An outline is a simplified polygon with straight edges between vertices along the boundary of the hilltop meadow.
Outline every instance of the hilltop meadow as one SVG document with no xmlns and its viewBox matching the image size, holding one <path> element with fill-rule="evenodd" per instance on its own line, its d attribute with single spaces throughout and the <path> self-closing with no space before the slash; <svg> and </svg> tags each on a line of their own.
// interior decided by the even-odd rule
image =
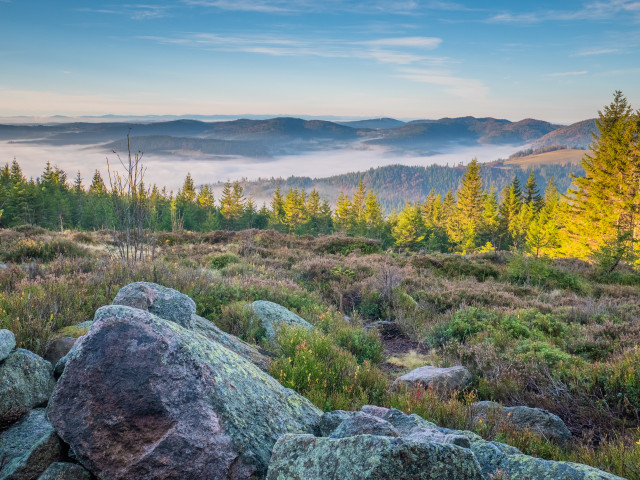
<svg viewBox="0 0 640 480">
<path fill-rule="evenodd" d="M 53 338 L 87 333 L 76 325 L 92 318 L 97 308 L 111 303 L 120 288 L 134 281 L 154 282 L 180 291 L 194 299 L 198 314 L 224 330 L 257 347 L 270 358 L 270 375 L 324 410 L 356 410 L 367 404 L 394 407 L 452 429 L 473 431 L 485 438 L 514 445 L 528 455 L 587 464 L 629 479 L 640 480 L 640 273 L 638 269 L 638 181 L 640 177 L 639 118 L 619 91 L 597 120 L 599 136 L 581 162 L 586 175 L 576 177 L 564 196 L 552 180 L 540 189 L 533 173 L 523 185 L 517 176 L 500 191 L 484 188 L 481 167 L 475 160 L 468 165 L 457 189 L 444 195 L 433 193 L 386 216 L 374 193 L 361 182 L 353 195 L 341 194 L 333 203 L 313 191 L 277 189 L 269 206 L 258 207 L 246 197 L 240 184 L 228 182 L 218 202 L 207 187 L 196 189 L 189 175 L 177 196 L 144 184 L 139 157 L 130 154 L 127 170 L 104 180 L 97 171 L 88 190 L 79 179 L 71 186 L 64 172 L 48 164 L 41 178 L 26 180 L 17 162 L 0 170 L 0 203 L 3 209 L 0 242 L 0 327 L 14 332 L 18 346 L 42 355 Z M 481 400 L 543 408 L 561 417 L 574 437 L 569 443 L 560 443 L 491 416 L 484 421 L 474 420 L 469 404 Z M 470 385 L 446 394 L 429 389 L 391 389 L 394 378 L 422 365 L 464 366 L 472 373 Z M 256 300 L 274 301 L 306 319 L 315 329 L 282 328 L 272 343 L 245 306 Z"/>
</svg>

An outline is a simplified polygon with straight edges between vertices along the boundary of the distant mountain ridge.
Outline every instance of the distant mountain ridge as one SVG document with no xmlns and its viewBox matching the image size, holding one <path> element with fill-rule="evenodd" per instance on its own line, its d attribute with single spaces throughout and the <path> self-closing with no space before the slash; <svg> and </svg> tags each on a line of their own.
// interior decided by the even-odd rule
<svg viewBox="0 0 640 480">
<path fill-rule="evenodd" d="M 122 145 L 122 140 L 130 133 L 134 148 L 150 153 L 199 153 L 207 155 L 246 155 L 254 157 L 268 157 L 299 154 L 308 151 L 328 150 L 353 146 L 360 148 L 383 147 L 395 153 L 425 156 L 448 150 L 453 146 L 494 145 L 563 144 L 584 149 L 594 121 L 590 120 L 565 127 L 534 119 L 526 119 L 516 122 L 503 119 L 466 117 L 414 121 L 407 123 L 390 118 L 383 118 L 349 122 L 336 122 L 314 119 L 308 120 L 292 117 L 277 117 L 266 119 L 241 119 L 214 122 L 186 119 L 147 123 L 115 122 L 90 123 L 79 122 L 44 125 L 0 125 L 0 140 L 51 145 L 98 145 L 103 149 L 109 150 Z M 228 142 L 250 142 L 249 147 Z"/>
</svg>

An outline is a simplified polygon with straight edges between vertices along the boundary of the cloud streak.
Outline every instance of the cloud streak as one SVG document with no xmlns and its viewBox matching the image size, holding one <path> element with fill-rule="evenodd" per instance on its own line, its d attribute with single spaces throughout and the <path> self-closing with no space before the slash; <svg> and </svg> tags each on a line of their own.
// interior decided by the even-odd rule
<svg viewBox="0 0 640 480">
<path fill-rule="evenodd" d="M 548 77 L 560 77 L 579 76 L 586 75 L 589 73 L 586 69 L 581 71 L 576 71 L 560 72 L 552 73 L 545 75 Z"/>
<path fill-rule="evenodd" d="M 443 71 L 424 69 L 407 68 L 402 70 L 398 77 L 415 82 L 431 84 L 444 87 L 445 92 L 457 97 L 469 100 L 475 100 L 484 98 L 489 94 L 489 89 L 481 80 L 459 77 L 448 71 Z"/>
<path fill-rule="evenodd" d="M 576 21 L 585 20 L 598 21 L 607 20 L 618 17 L 622 14 L 625 15 L 630 15 L 637 20 L 640 16 L 640 2 L 632 0 L 610 0 L 608 1 L 596 1 L 584 4 L 581 8 L 574 10 L 551 10 L 532 12 L 518 13 L 504 12 L 494 15 L 486 20 L 490 23 L 513 23 L 530 24 L 551 21 Z"/>
</svg>

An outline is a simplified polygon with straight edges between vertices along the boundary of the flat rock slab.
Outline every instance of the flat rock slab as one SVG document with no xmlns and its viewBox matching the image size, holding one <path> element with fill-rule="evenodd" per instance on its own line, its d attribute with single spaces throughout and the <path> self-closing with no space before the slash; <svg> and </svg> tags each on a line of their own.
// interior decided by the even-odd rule
<svg viewBox="0 0 640 480">
<path fill-rule="evenodd" d="M 0 434 L 0 478 L 4 480 L 16 480 L 37 479 L 40 474 L 44 472 L 51 463 L 59 461 L 61 456 L 61 446 L 60 441 L 52 426 L 46 418 L 44 408 L 31 411 L 18 422 Z"/>
<path fill-rule="evenodd" d="M 129 306 L 147 311 L 161 318 L 178 324 L 186 328 L 192 328 L 195 324 L 196 305 L 194 301 L 186 295 L 176 290 L 153 283 L 147 282 L 136 282 L 125 286 L 118 292 L 112 304 L 117 305 Z"/>
<path fill-rule="evenodd" d="M 66 462 L 57 462 L 50 465 L 38 479 L 39 480 L 91 480 L 92 477 L 90 473 L 80 465 Z"/>
<path fill-rule="evenodd" d="M 447 368 L 443 368 L 431 366 L 422 366 L 396 379 L 393 384 L 393 388 L 397 389 L 403 386 L 407 388 L 431 388 L 434 390 L 445 393 L 460 389 L 467 385 L 471 379 L 471 374 L 464 366 L 456 366 Z"/>
<path fill-rule="evenodd" d="M 312 325 L 302 318 L 277 303 L 261 300 L 254 302 L 247 307 L 252 311 L 255 316 L 260 322 L 265 331 L 266 338 L 271 341 L 275 341 L 277 336 L 278 329 L 284 325 L 295 327 L 301 327 L 310 330 L 315 329 Z"/>
<path fill-rule="evenodd" d="M 16 346 L 16 342 L 14 334 L 10 331 L 6 329 L 0 329 L 0 362 L 6 358 Z"/>
<path fill-rule="evenodd" d="M 51 364 L 32 352 L 22 349 L 16 349 L 5 360 L 0 363 L 0 427 L 13 423 L 33 408 L 46 405 L 55 385 L 55 381 L 53 377 Z"/>
<path fill-rule="evenodd" d="M 158 479 L 180 478 L 239 479 L 262 478 L 266 473 L 273 445 L 285 433 L 310 433 L 322 413 L 306 399 L 284 387 L 244 358 L 199 334 L 139 309 L 121 306 L 110 306 L 99 309 L 89 333 L 78 341 L 67 357 L 67 364 L 49 404 L 49 417 L 57 432 L 71 447 L 80 462 L 96 476 L 111 479 L 153 478 Z"/>
<path fill-rule="evenodd" d="M 319 438 L 308 435 L 284 435 L 275 445 L 267 477 L 268 480 L 387 480 L 395 479 L 410 480 L 484 480 L 479 466 L 470 450 L 454 446 L 434 443 L 418 442 L 401 438 L 369 435 L 362 435 L 339 439 Z"/>
</svg>

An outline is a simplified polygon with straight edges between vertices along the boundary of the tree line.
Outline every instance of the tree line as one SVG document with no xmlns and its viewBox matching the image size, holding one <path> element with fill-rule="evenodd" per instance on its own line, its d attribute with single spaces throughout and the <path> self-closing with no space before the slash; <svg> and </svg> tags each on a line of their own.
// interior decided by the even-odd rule
<svg viewBox="0 0 640 480">
<path fill-rule="evenodd" d="M 197 189 L 190 173 L 176 194 L 154 185 L 147 189 L 141 178 L 128 191 L 115 187 L 111 175 L 107 183 L 97 169 L 86 189 L 79 173 L 71 182 L 65 172 L 47 162 L 41 177 L 26 179 L 17 160 L 0 168 L 0 223 L 5 227 L 30 224 L 52 229 L 114 229 L 118 224 L 123 197 L 135 197 L 144 211 L 142 227 L 149 231 L 201 231 L 273 228 L 288 233 L 319 235 L 343 232 L 349 235 L 376 238 L 386 247 L 437 252 L 470 253 L 498 250 L 514 250 L 534 255 L 592 257 L 611 270 L 621 263 L 636 263 L 640 250 L 640 151 L 638 137 L 640 118 L 620 92 L 616 92 L 612 103 L 599 112 L 598 133 L 582 162 L 585 174 L 573 177 L 572 186 L 566 194 L 560 194 L 553 179 L 541 188 L 532 170 L 524 183 L 516 176 L 499 191 L 483 182 L 481 165 L 475 159 L 467 166 L 457 189 L 449 189 L 445 195 L 432 191 L 423 198 L 385 216 L 375 193 L 360 181 L 352 195 L 341 193 L 332 204 L 314 189 L 290 187 L 285 191 L 278 185 L 269 203 L 259 207 L 251 197 L 247 197 L 240 182 L 227 182 L 217 200 L 208 184 Z"/>
</svg>

